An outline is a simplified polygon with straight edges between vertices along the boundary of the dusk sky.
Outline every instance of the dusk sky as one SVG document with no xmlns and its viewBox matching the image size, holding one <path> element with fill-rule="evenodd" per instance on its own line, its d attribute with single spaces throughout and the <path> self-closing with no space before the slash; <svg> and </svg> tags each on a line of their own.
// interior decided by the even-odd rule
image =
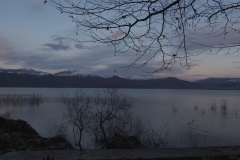
<svg viewBox="0 0 240 160">
<path fill-rule="evenodd" d="M 71 40 L 67 37 L 76 38 L 82 34 L 76 35 L 76 26 L 66 14 L 62 14 L 54 8 L 50 1 L 44 5 L 44 0 L 0 0 L 0 67 L 6 69 L 29 68 L 53 73 L 65 70 L 73 70 L 77 69 L 86 71 L 103 76 L 117 75 L 136 76 L 142 76 L 144 73 L 142 68 L 137 69 L 117 68 L 115 66 L 120 67 L 130 63 L 136 58 L 127 54 L 114 56 L 114 49 L 104 44 L 93 44 L 87 43 L 81 44 Z M 205 54 L 195 57 L 197 66 L 189 70 L 187 70 L 176 65 L 171 72 L 166 71 L 153 75 L 153 77 L 175 77 L 186 80 L 193 80 L 202 79 L 210 77 L 240 77 L 240 63 L 231 63 L 234 62 L 240 62 L 240 53 L 226 55 L 223 51 L 217 55 L 209 55 Z M 147 68 L 150 69 L 156 67 L 157 63 L 150 63 Z M 231 40 L 233 37 L 227 37 L 227 40 Z"/>
</svg>

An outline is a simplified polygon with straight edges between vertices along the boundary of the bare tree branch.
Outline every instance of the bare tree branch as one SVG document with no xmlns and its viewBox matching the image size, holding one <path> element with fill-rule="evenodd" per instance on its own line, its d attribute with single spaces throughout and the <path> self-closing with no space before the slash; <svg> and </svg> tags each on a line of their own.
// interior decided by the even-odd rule
<svg viewBox="0 0 240 160">
<path fill-rule="evenodd" d="M 63 13 L 69 14 L 69 16 L 76 25 L 77 29 L 76 35 L 81 32 L 79 39 L 72 39 L 78 42 L 84 43 L 88 42 L 109 44 L 114 47 L 115 54 L 125 54 L 136 53 L 136 59 L 130 64 L 120 67 L 133 68 L 141 68 L 152 62 L 156 62 L 160 65 L 157 69 L 145 72 L 151 74 L 165 70 L 171 70 L 174 65 L 178 63 L 184 68 L 189 69 L 196 65 L 194 58 L 202 53 L 215 54 L 222 52 L 226 54 L 231 54 L 239 52 L 240 46 L 240 39 L 229 40 L 225 40 L 227 36 L 232 36 L 240 33 L 239 17 L 240 3 L 235 0 L 147 0 L 136 1 L 120 0 L 51 0 L 56 9 Z M 205 39 L 202 37 L 204 34 L 207 38 Z M 211 43 L 208 42 L 211 37 Z"/>
</svg>

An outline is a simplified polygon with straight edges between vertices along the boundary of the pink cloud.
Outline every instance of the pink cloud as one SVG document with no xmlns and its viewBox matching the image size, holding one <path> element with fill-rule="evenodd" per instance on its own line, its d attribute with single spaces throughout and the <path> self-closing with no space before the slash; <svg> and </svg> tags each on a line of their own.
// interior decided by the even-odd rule
<svg viewBox="0 0 240 160">
<path fill-rule="evenodd" d="M 146 38 L 147 37 L 143 36 L 143 31 L 140 32 L 140 37 L 139 41 L 142 43 L 145 43 L 146 42 Z M 145 35 L 145 32 L 144 33 Z"/>
<path fill-rule="evenodd" d="M 10 45 L 11 44 L 9 44 L 5 42 L 0 39 L 0 58 L 4 58 L 12 56 L 13 52 L 12 54 L 12 49 Z"/>
<path fill-rule="evenodd" d="M 119 30 L 115 32 L 111 35 L 107 36 L 108 39 L 113 39 L 125 34 L 125 32 L 123 32 L 120 28 Z"/>
</svg>

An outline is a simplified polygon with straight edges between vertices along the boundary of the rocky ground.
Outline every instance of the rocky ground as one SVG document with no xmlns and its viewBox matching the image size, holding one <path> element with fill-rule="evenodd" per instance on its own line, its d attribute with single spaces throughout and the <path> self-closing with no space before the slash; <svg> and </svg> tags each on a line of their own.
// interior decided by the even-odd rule
<svg viewBox="0 0 240 160">
<path fill-rule="evenodd" d="M 73 149 L 73 148 L 70 142 L 69 142 L 65 139 L 61 137 L 57 136 L 50 138 L 44 138 L 39 135 L 28 123 L 22 120 L 17 120 L 5 119 L 1 117 L 0 118 L 0 155 L 7 152 L 17 151 L 42 150 L 64 150 Z"/>
</svg>

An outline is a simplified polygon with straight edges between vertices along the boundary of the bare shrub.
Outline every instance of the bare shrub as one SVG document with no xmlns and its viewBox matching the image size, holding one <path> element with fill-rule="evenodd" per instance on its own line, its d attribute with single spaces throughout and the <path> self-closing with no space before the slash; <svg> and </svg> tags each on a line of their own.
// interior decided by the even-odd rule
<svg viewBox="0 0 240 160">
<path fill-rule="evenodd" d="M 95 147 L 101 149 L 106 149 L 147 148 L 158 148 L 167 146 L 167 140 L 168 132 L 162 132 L 162 129 L 160 132 L 153 130 L 149 121 L 139 117 L 135 117 L 132 112 L 131 109 L 134 103 L 134 99 L 123 94 L 120 94 L 117 89 L 108 89 L 101 92 L 96 92 L 94 97 L 87 96 L 82 90 L 78 90 L 72 98 L 67 97 L 63 95 L 63 101 L 66 107 L 65 109 L 64 118 L 66 123 L 71 125 L 73 130 L 74 139 L 77 146 L 82 149 L 81 141 L 83 132 L 85 132 L 92 136 L 95 144 Z"/>
<path fill-rule="evenodd" d="M 188 123 L 187 124 L 188 128 L 187 135 L 187 142 L 190 148 L 191 147 L 197 147 L 199 143 L 199 135 L 198 130 L 199 126 L 197 126 L 194 124 L 194 120 L 193 120 Z"/>
<path fill-rule="evenodd" d="M 164 120 L 161 121 L 159 126 L 157 127 L 156 128 L 158 128 L 158 130 L 154 129 L 152 129 L 156 127 L 153 127 L 151 123 L 147 119 L 143 121 L 143 118 L 142 118 L 139 120 L 142 125 L 141 129 L 137 131 L 141 131 L 139 132 L 142 133 L 139 138 L 143 145 L 143 148 L 165 148 L 168 146 L 168 142 L 169 128 L 168 124 L 164 122 Z"/>
<path fill-rule="evenodd" d="M 92 108 L 92 104 L 89 96 L 88 96 L 81 90 L 77 90 L 75 93 L 74 97 L 72 97 L 62 96 L 62 100 L 66 107 L 63 114 L 63 117 L 67 124 L 69 124 L 72 126 L 73 136 L 75 143 L 75 145 L 82 149 L 81 140 L 82 142 L 83 131 L 88 129 L 92 120 L 92 114 L 91 110 Z"/>
<path fill-rule="evenodd" d="M 54 136 L 60 137 L 66 139 L 67 137 L 67 126 L 65 122 L 64 123 L 64 119 L 62 119 L 61 123 L 59 125 L 55 125 L 55 132 Z"/>
<path fill-rule="evenodd" d="M 133 103 L 133 99 L 129 97 L 122 94 L 119 94 L 117 90 L 115 89 L 108 89 L 104 92 L 100 93 L 99 92 L 95 94 L 94 103 L 95 110 L 94 119 L 94 126 L 92 130 L 94 134 L 96 142 L 98 142 L 102 149 L 103 148 L 110 148 L 109 145 L 109 141 L 113 136 L 117 134 L 124 135 L 123 133 L 127 125 L 127 124 L 131 119 L 131 115 L 130 108 L 132 107 Z"/>
</svg>

